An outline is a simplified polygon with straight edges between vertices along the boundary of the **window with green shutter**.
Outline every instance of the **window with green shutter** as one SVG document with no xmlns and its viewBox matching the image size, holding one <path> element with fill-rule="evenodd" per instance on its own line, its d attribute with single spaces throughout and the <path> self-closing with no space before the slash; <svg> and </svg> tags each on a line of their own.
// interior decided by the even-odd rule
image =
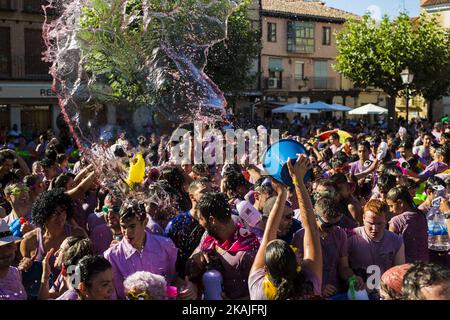
<svg viewBox="0 0 450 320">
<path fill-rule="evenodd" d="M 313 53 L 315 49 L 315 25 L 313 22 L 295 21 L 288 21 L 287 30 L 287 51 L 290 52 Z"/>
</svg>

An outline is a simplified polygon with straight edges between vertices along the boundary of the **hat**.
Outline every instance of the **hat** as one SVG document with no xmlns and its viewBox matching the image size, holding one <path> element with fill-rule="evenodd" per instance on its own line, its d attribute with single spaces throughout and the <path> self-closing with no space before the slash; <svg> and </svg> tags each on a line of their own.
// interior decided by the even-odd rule
<svg viewBox="0 0 450 320">
<path fill-rule="evenodd" d="M 8 224 L 5 221 L 1 220 L 0 221 L 0 246 L 8 244 L 22 239 L 19 237 L 13 236 Z"/>
</svg>

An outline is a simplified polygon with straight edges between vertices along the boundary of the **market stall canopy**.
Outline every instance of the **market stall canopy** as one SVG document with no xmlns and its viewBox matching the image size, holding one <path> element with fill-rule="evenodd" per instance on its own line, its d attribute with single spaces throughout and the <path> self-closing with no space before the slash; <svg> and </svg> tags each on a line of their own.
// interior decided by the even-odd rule
<svg viewBox="0 0 450 320">
<path fill-rule="evenodd" d="M 319 113 L 319 111 L 311 109 L 306 109 L 302 107 L 305 105 L 297 103 L 293 103 L 280 107 L 276 108 L 272 110 L 272 113 L 305 113 L 312 114 Z"/>
<path fill-rule="evenodd" d="M 340 111 L 347 112 L 353 109 L 350 107 L 339 104 L 331 104 L 331 106 L 334 110 L 335 111 Z"/>
<path fill-rule="evenodd" d="M 368 104 L 361 107 L 354 109 L 350 111 L 349 112 L 350 115 L 367 115 L 374 114 L 378 115 L 383 114 L 387 114 L 388 112 L 388 110 L 386 109 L 373 104 Z"/>
</svg>

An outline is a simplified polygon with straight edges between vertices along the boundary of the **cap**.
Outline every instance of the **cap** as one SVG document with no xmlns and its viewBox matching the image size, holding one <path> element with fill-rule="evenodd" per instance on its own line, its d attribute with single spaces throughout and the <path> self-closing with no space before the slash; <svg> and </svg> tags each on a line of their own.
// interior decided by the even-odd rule
<svg viewBox="0 0 450 320">
<path fill-rule="evenodd" d="M 8 224 L 5 221 L 1 220 L 0 221 L 0 246 L 8 244 L 22 239 L 19 237 L 14 236 L 11 231 Z"/>
</svg>

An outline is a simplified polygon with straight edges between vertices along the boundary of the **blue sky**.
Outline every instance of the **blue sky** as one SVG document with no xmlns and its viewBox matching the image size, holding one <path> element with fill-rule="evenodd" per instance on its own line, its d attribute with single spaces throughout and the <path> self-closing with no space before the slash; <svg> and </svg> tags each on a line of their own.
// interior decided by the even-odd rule
<svg viewBox="0 0 450 320">
<path fill-rule="evenodd" d="M 403 9 L 403 2 L 407 11 L 410 16 L 418 16 L 420 11 L 419 6 L 420 0 L 323 0 L 329 6 L 355 13 L 359 15 L 363 15 L 367 10 L 368 8 L 372 9 L 369 11 L 373 12 L 376 18 L 385 14 L 389 15 L 391 17 L 397 16 L 399 12 Z"/>
</svg>

